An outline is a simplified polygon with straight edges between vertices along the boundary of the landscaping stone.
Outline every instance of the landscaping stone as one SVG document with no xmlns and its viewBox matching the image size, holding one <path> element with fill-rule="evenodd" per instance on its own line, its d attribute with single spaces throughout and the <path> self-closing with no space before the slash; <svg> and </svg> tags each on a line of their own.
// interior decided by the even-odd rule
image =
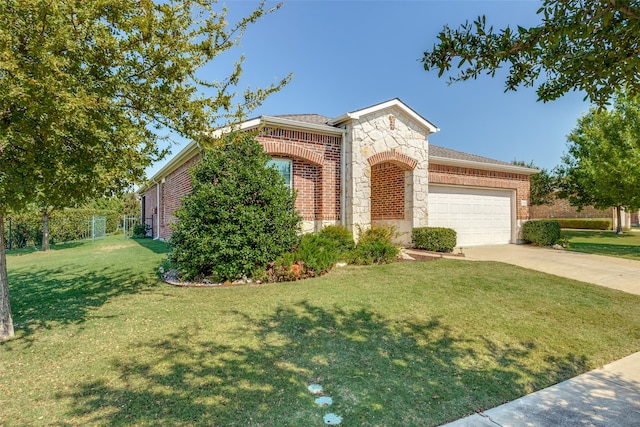
<svg viewBox="0 0 640 427">
<path fill-rule="evenodd" d="M 332 398 L 327 396 L 323 396 L 316 399 L 315 398 L 315 403 L 319 406 L 324 407 L 329 406 L 333 403 Z"/>
<path fill-rule="evenodd" d="M 326 414 L 323 418 L 324 423 L 328 425 L 337 425 L 341 424 L 343 418 L 333 413 L 328 413 L 330 414 Z"/>
<path fill-rule="evenodd" d="M 321 385 L 317 384 L 312 384 L 308 386 L 308 390 L 313 394 L 322 394 L 323 390 L 323 388 Z"/>
</svg>

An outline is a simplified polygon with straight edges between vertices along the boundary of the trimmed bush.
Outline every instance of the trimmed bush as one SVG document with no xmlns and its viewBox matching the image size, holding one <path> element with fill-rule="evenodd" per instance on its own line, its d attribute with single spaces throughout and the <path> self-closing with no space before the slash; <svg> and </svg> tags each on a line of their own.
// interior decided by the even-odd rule
<svg viewBox="0 0 640 427">
<path fill-rule="evenodd" d="M 391 226 L 379 226 L 365 230 L 359 229 L 359 239 L 355 248 L 346 256 L 349 263 L 360 265 L 383 264 L 392 262 L 397 258 L 399 251 L 398 247 L 391 242 L 396 235 L 395 227 Z"/>
<path fill-rule="evenodd" d="M 341 259 L 345 257 L 346 253 L 354 247 L 352 233 L 344 227 L 339 225 L 334 225 L 323 228 L 319 233 L 307 234 L 303 235 L 295 251 L 287 253 L 279 257 L 276 261 L 269 264 L 267 270 L 261 275 L 256 275 L 256 279 L 264 275 L 264 280 L 272 282 L 289 281 L 318 276 L 326 273 Z"/>
<path fill-rule="evenodd" d="M 132 237 L 135 238 L 141 239 L 147 237 L 147 235 L 151 229 L 151 226 L 147 224 L 135 224 L 133 228 Z"/>
<path fill-rule="evenodd" d="M 341 225 L 330 225 L 324 227 L 319 233 L 319 235 L 332 241 L 333 241 L 337 249 L 343 253 L 353 249 L 355 245 L 352 233 L 345 227 Z"/>
<path fill-rule="evenodd" d="M 524 223 L 523 228 L 523 239 L 531 243 L 542 246 L 549 246 L 553 245 L 559 241 L 561 236 L 561 228 L 559 222 L 552 220 L 532 220 Z"/>
<path fill-rule="evenodd" d="M 338 247 L 335 241 L 319 234 L 307 234 L 302 236 L 300 243 L 295 253 L 296 259 L 304 262 L 305 266 L 309 271 L 310 276 L 320 275 L 327 272 L 335 265 L 342 255 L 342 251 Z"/>
<path fill-rule="evenodd" d="M 578 218 L 555 218 L 547 220 L 552 220 L 558 222 L 561 228 L 578 229 L 605 230 L 609 230 L 613 229 L 613 221 L 610 219 L 600 219 Z"/>
<path fill-rule="evenodd" d="M 437 227 L 419 227 L 412 230 L 412 241 L 415 248 L 420 249 L 437 252 L 451 253 L 457 244 L 457 234 L 455 230 L 449 228 Z"/>
<path fill-rule="evenodd" d="M 298 235 L 300 218 L 295 209 L 295 196 L 276 169 L 266 166 L 271 157 L 264 153 L 261 145 L 248 134 L 232 134 L 226 136 L 218 145 L 206 150 L 202 158 L 192 170 L 192 192 L 183 198 L 181 208 L 175 212 L 179 222 L 173 225 L 173 232 L 169 243 L 172 250 L 169 256 L 186 279 L 195 279 L 210 277 L 215 281 L 236 280 L 266 266 L 284 253 L 290 251 L 299 241 Z"/>
</svg>

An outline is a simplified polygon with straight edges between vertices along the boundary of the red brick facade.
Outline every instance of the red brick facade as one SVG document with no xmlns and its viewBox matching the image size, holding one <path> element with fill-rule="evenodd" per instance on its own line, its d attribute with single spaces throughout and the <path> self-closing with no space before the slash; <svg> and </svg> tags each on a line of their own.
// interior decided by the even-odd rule
<svg viewBox="0 0 640 427">
<path fill-rule="evenodd" d="M 405 170 L 390 162 L 379 163 L 371 167 L 371 220 L 405 219 Z"/>
<path fill-rule="evenodd" d="M 298 195 L 296 205 L 305 220 L 340 220 L 340 198 L 341 190 L 340 163 L 341 137 L 283 129 L 266 128 L 258 138 L 266 152 L 275 157 L 293 158 L 293 186 Z"/>
<path fill-rule="evenodd" d="M 266 152 L 274 157 L 292 159 L 293 189 L 297 192 L 296 207 L 304 220 L 340 220 L 340 137 L 288 130 L 266 128 L 257 139 L 263 146 Z M 165 177 L 163 182 L 151 186 L 144 194 L 144 206 L 145 218 L 152 218 L 154 227 L 153 236 L 168 239 L 171 234 L 170 224 L 176 222 L 175 211 L 179 208 L 182 197 L 191 191 L 191 179 L 189 170 L 199 158 L 195 155 Z M 157 185 L 160 186 L 160 204 L 158 213 Z"/>
<path fill-rule="evenodd" d="M 182 197 L 191 192 L 192 184 L 189 170 L 197 161 L 200 156 L 196 155 L 184 163 L 165 178 L 164 183 L 161 183 L 161 208 L 162 210 L 160 220 L 160 235 L 164 238 L 168 238 L 171 233 L 170 224 L 176 222 L 175 212 L 180 206 Z"/>
<path fill-rule="evenodd" d="M 512 189 L 516 191 L 516 218 L 519 220 L 529 220 L 529 214 L 530 181 L 528 175 L 496 171 L 475 169 L 445 165 L 433 164 L 429 164 L 429 183 L 491 188 L 508 189 Z M 521 201 L 525 201 L 524 205 Z"/>
<path fill-rule="evenodd" d="M 378 153 L 368 158 L 367 160 L 370 165 L 373 166 L 379 163 L 385 162 L 389 162 L 394 163 L 406 169 L 414 169 L 417 165 L 417 160 L 414 159 L 404 154 L 393 151 L 383 151 L 385 152 Z"/>
<path fill-rule="evenodd" d="M 145 223 L 152 228 L 151 232 L 151 236 L 158 237 L 158 209 L 157 186 L 154 185 L 149 189 L 145 192 L 142 198 L 142 216 Z"/>
<path fill-rule="evenodd" d="M 298 211 L 304 220 L 315 220 L 320 210 L 321 199 L 319 191 L 320 185 L 320 175 L 318 171 L 319 167 L 297 159 L 292 160 L 293 187 L 297 194 L 295 206 Z"/>
</svg>

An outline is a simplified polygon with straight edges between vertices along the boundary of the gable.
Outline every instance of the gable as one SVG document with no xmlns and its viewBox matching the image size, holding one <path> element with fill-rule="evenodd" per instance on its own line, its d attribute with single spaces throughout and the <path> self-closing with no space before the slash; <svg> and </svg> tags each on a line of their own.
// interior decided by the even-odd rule
<svg viewBox="0 0 640 427">
<path fill-rule="evenodd" d="M 421 128 L 426 135 L 438 132 L 440 129 L 405 104 L 397 98 L 378 104 L 358 110 L 344 114 L 328 122 L 329 125 L 338 126 L 350 121 L 367 119 L 367 116 L 374 116 L 378 117 L 385 114 L 397 115 L 404 117 L 406 121 L 414 124 L 417 128 Z"/>
</svg>

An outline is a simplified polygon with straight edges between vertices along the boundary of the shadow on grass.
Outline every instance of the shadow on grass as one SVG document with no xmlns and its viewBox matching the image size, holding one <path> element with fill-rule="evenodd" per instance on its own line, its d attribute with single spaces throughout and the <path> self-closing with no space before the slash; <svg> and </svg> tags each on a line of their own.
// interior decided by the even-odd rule
<svg viewBox="0 0 640 427">
<path fill-rule="evenodd" d="M 90 240 L 84 240 L 82 241 L 75 241 L 53 244 L 49 247 L 51 251 L 58 251 L 67 249 L 76 248 L 93 242 Z M 41 247 L 30 246 L 29 247 L 17 248 L 10 250 L 6 251 L 7 256 L 18 256 L 31 254 L 35 252 L 41 252 Z"/>
<path fill-rule="evenodd" d="M 539 371 L 527 360 L 536 349 L 530 342 L 506 346 L 486 338 L 471 341 L 460 338 L 437 318 L 424 322 L 389 321 L 368 310 L 350 311 L 317 307 L 305 302 L 294 306 L 277 308 L 269 317 L 254 318 L 248 313 L 233 313 L 242 320 L 233 332 L 243 338 L 244 345 L 230 345 L 224 338 L 212 339 L 205 326 L 196 325 L 154 341 L 137 343 L 111 362 L 118 380 L 98 379 L 82 383 L 74 390 L 57 394 L 58 399 L 73 402 L 73 408 L 65 419 L 69 424 L 130 425 L 238 425 L 283 426 L 322 425 L 323 414 L 334 412 L 344 417 L 344 425 L 425 426 L 434 425 L 494 406 L 586 370 L 584 358 L 571 355 L 538 362 Z M 329 408 L 318 408 L 306 387 L 318 382 L 335 403 Z"/>
<path fill-rule="evenodd" d="M 112 268 L 106 267 L 100 270 L 79 272 L 74 274 L 65 268 L 51 269 L 36 269 L 32 271 L 21 270 L 9 273 L 9 279 L 13 319 L 17 337 L 28 340 L 34 332 L 42 328 L 50 328 L 66 324 L 75 324 L 84 322 L 92 310 L 103 305 L 106 301 L 119 295 L 137 293 L 149 285 L 149 275 L 133 270 L 124 270 L 116 271 Z"/>
<path fill-rule="evenodd" d="M 166 254 L 170 252 L 170 251 L 166 242 L 146 238 L 144 239 L 131 239 L 135 242 L 141 246 L 152 251 L 153 252 L 159 254 Z"/>
</svg>

